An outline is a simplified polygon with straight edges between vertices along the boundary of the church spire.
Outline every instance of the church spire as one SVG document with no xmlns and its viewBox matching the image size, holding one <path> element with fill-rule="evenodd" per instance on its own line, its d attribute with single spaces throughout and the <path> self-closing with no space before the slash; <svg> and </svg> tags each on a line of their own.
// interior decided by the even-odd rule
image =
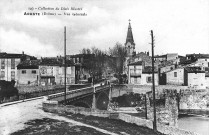
<svg viewBox="0 0 209 135">
<path fill-rule="evenodd" d="M 134 45 L 135 44 L 134 41 L 132 31 L 130 20 L 131 21 L 129 18 L 129 23 L 127 35 L 126 42 L 126 44 L 129 42 Z"/>
</svg>

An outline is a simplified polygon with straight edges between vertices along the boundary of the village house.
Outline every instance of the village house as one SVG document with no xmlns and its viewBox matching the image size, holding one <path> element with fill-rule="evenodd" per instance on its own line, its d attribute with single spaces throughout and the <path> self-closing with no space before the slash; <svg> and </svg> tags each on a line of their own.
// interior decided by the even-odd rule
<svg viewBox="0 0 209 135">
<path fill-rule="evenodd" d="M 58 58 L 58 57 L 56 58 L 42 58 L 39 67 L 40 76 L 40 80 L 39 80 L 41 85 L 49 85 L 58 84 L 63 85 L 64 83 L 64 73 L 65 75 L 64 68 L 64 59 L 62 58 Z M 69 84 L 75 84 L 75 66 L 72 61 L 68 60 L 66 60 L 66 83 Z"/>
<path fill-rule="evenodd" d="M 144 67 L 142 71 L 141 84 L 144 85 L 152 85 L 152 67 L 151 66 L 148 66 Z M 154 73 L 155 85 L 159 85 L 158 72 L 156 67 L 155 66 Z"/>
<path fill-rule="evenodd" d="M 152 85 L 152 68 L 149 66 L 145 67 L 143 61 L 139 61 L 129 64 L 128 65 L 128 83 L 130 84 L 147 85 Z M 158 85 L 158 73 L 156 67 L 154 72 L 155 80 L 155 85 Z"/>
<path fill-rule="evenodd" d="M 77 54 L 75 55 L 67 55 L 67 59 L 73 61 L 75 64 L 75 81 L 76 85 L 78 83 L 87 82 L 89 77 L 90 77 L 89 70 L 85 67 L 85 63 L 87 63 L 95 56 L 92 54 Z"/>
<path fill-rule="evenodd" d="M 202 67 L 198 67 L 192 66 L 194 67 L 185 66 L 181 66 L 183 67 L 179 67 L 170 71 L 168 71 L 163 74 L 161 74 L 161 80 L 162 78 L 164 82 L 165 80 L 165 85 L 172 85 L 187 86 L 191 88 L 204 89 L 206 88 L 207 84 L 207 79 L 208 79 L 206 74 L 205 73 L 205 69 L 204 71 Z"/>
<path fill-rule="evenodd" d="M 38 85 L 39 79 L 39 68 L 40 60 L 26 60 L 17 65 L 17 85 Z"/>
<path fill-rule="evenodd" d="M 206 88 L 209 88 L 209 67 L 206 67 L 205 70 L 205 82 Z"/>
<path fill-rule="evenodd" d="M 17 77 L 18 76 L 17 73 L 17 68 L 16 66 L 21 62 L 27 60 L 31 60 L 36 59 L 35 57 L 24 54 L 24 51 L 22 54 L 18 54 L 12 53 L 1 52 L 0 55 L 0 71 L 1 69 L 0 80 L 12 81 L 11 80 L 17 81 L 18 80 Z"/>
<path fill-rule="evenodd" d="M 205 80 L 206 79 L 205 76 L 205 70 L 204 70 L 200 67 L 185 67 L 184 70 L 185 68 L 184 77 L 185 83 L 184 85 L 192 88 L 203 89 L 207 88 L 206 87 Z"/>
<path fill-rule="evenodd" d="M 32 61 L 31 60 L 20 63 L 17 67 L 18 67 L 18 84 L 21 85 L 56 85 L 54 84 L 63 85 L 64 83 L 64 63 L 63 58 L 57 57 L 48 58 L 50 57 L 46 58 L 41 58 L 40 60 L 36 60 Z M 72 61 L 68 60 L 66 62 L 66 83 L 69 84 L 75 84 L 75 66 Z"/>
<path fill-rule="evenodd" d="M 158 55 L 154 56 L 155 60 L 164 61 L 177 60 L 177 62 L 179 62 L 178 53 L 167 53 L 169 54 L 162 55 Z"/>
<path fill-rule="evenodd" d="M 184 68 L 180 67 L 182 68 L 178 68 L 165 72 L 166 78 L 165 76 L 166 80 L 166 84 L 169 85 L 184 85 L 185 82 L 184 77 Z M 162 73 L 161 75 L 163 76 Z"/>
</svg>

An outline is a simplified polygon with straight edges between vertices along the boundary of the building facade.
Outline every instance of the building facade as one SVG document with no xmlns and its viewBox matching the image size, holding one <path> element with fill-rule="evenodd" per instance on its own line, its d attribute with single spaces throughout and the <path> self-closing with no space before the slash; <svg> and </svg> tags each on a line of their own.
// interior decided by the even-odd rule
<svg viewBox="0 0 209 135">
<path fill-rule="evenodd" d="M 24 54 L 24 51 L 22 54 L 6 53 L 0 53 L 0 71 L 1 69 L 0 80 L 12 81 L 11 80 L 17 81 L 18 80 L 17 75 L 18 77 L 17 66 L 20 62 L 21 62 L 25 60 L 36 59 L 35 57 Z"/>
<path fill-rule="evenodd" d="M 53 58 L 41 58 L 40 60 L 36 60 L 32 61 L 31 60 L 25 61 L 21 63 L 17 66 L 18 68 L 18 84 L 21 85 L 63 85 L 64 83 L 65 75 L 65 71 L 63 58 L 55 58 L 51 57 Z M 66 83 L 69 84 L 75 84 L 75 66 L 72 61 L 67 60 L 66 63 Z"/>
</svg>

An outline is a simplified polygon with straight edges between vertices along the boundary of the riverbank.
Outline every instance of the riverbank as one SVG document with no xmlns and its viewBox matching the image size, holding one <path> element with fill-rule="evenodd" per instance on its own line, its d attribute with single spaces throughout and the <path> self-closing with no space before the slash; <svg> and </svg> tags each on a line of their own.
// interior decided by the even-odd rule
<svg viewBox="0 0 209 135">
<path fill-rule="evenodd" d="M 153 130 L 146 127 L 141 127 L 134 124 L 127 123 L 123 121 L 114 119 L 104 118 L 92 116 L 87 116 L 79 114 L 67 114 L 63 115 L 60 115 L 72 120 L 73 120 L 99 128 L 109 132 L 113 135 L 165 135 L 163 134 L 158 132 L 154 132 Z M 83 126 L 72 126 L 65 122 L 52 119 L 48 119 L 44 118 L 46 119 L 37 120 L 33 120 L 29 122 L 26 123 L 27 127 L 24 129 L 20 131 L 14 133 L 11 135 L 19 135 L 17 134 L 26 135 L 30 134 L 37 135 L 44 135 L 48 134 L 53 135 L 63 134 L 84 135 L 103 135 L 108 134 L 110 133 L 105 133 L 99 132 L 91 128 L 90 128 Z"/>
</svg>

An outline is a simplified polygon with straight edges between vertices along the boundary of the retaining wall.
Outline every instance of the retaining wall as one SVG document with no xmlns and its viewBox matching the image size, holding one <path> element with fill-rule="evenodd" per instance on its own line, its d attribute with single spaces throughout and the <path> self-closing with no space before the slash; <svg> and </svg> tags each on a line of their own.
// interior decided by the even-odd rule
<svg viewBox="0 0 209 135">
<path fill-rule="evenodd" d="M 93 109 L 81 107 L 68 106 L 58 105 L 58 102 L 56 101 L 46 101 L 44 102 L 43 103 L 43 110 L 49 112 L 62 114 L 71 113 L 77 113 L 89 116 L 89 115 L 93 116 L 102 117 L 107 117 L 115 119 L 119 119 L 129 123 L 137 124 L 135 125 L 147 127 L 152 129 L 153 125 L 152 121 L 129 115 L 129 114 L 118 113 L 107 111 Z M 174 135 L 199 135 L 199 134 L 192 132 L 183 130 L 178 128 L 160 124 L 158 122 L 157 127 L 158 131 L 165 134 Z"/>
</svg>

